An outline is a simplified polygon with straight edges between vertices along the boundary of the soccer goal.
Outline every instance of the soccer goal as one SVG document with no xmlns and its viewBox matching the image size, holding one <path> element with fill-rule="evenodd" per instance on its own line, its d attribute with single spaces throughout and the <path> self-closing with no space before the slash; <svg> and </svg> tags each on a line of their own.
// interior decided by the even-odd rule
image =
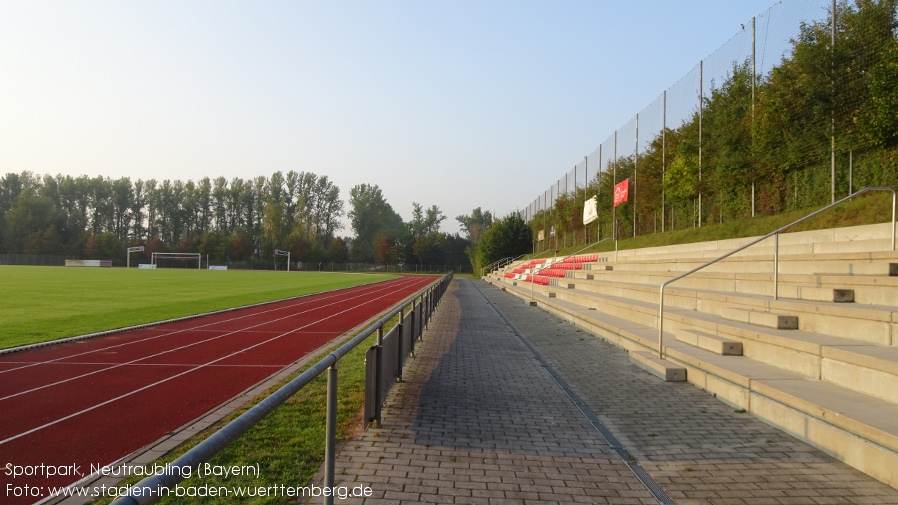
<svg viewBox="0 0 898 505">
<path fill-rule="evenodd" d="M 202 257 L 201 253 L 175 253 L 153 252 L 151 255 L 151 261 L 157 268 L 165 266 L 174 266 L 175 262 L 179 262 L 182 264 L 192 263 L 193 261 L 197 261 L 197 268 L 201 270 Z"/>
</svg>

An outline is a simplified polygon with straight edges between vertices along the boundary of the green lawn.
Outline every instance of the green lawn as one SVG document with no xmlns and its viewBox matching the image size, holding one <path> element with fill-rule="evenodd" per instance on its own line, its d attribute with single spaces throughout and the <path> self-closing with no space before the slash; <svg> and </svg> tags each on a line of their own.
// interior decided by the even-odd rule
<svg viewBox="0 0 898 505">
<path fill-rule="evenodd" d="M 255 303 L 280 299 L 384 280 L 396 276 L 381 274 L 366 274 L 254 271 L 218 271 L 183 269 L 160 269 L 154 270 L 59 267 L 0 266 L 0 349 L 123 327 Z"/>
</svg>

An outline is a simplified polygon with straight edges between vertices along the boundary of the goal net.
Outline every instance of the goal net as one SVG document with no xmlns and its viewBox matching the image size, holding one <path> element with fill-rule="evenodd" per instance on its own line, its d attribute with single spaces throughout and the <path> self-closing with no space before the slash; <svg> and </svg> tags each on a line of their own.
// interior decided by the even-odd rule
<svg viewBox="0 0 898 505">
<path fill-rule="evenodd" d="M 195 262 L 197 269 L 201 269 L 201 253 L 171 253 L 153 252 L 151 255 L 151 262 L 158 268 L 170 267 L 179 268 L 192 268 Z"/>
</svg>

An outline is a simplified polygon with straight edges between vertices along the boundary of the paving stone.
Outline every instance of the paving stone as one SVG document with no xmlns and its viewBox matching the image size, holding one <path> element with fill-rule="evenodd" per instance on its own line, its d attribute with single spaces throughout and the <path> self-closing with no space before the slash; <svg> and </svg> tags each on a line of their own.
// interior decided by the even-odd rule
<svg viewBox="0 0 898 505">
<path fill-rule="evenodd" d="M 614 435 L 634 459 L 678 504 L 777 505 L 813 503 L 898 503 L 898 492 L 747 414 L 740 413 L 691 385 L 662 382 L 629 362 L 627 352 L 483 282 L 459 279 L 453 282 L 403 372 L 403 381 L 395 383 L 383 409 L 383 427 L 368 429 L 343 446 L 337 460 L 337 481 L 371 485 L 378 499 L 340 501 L 367 505 L 437 503 L 535 504 L 572 503 L 649 504 L 657 502 L 525 346 L 498 311 L 513 324 L 523 338 Z"/>
<path fill-rule="evenodd" d="M 538 503 L 542 505 L 574 502 L 573 496 L 581 497 L 604 487 L 605 481 L 577 481 L 592 468 L 601 473 L 615 467 L 620 475 L 627 475 L 633 485 L 601 493 L 598 503 L 628 501 L 635 496 L 652 502 L 650 495 L 539 364 L 470 281 L 458 281 L 445 296 L 415 353 L 403 370 L 403 381 L 395 384 L 384 407 L 382 428 L 369 428 L 355 440 L 345 444 L 337 458 L 337 479 L 362 485 L 367 481 L 398 488 L 385 490 L 384 499 L 355 501 L 366 505 L 381 504 L 387 500 L 401 498 L 402 503 Z M 386 484 L 376 477 L 410 477 L 417 475 L 423 479 L 414 485 L 395 479 Z M 405 433 L 407 438 L 391 437 L 389 450 L 381 443 L 385 434 Z M 572 462 L 584 466 L 573 473 Z M 577 482 L 577 487 L 565 487 L 566 481 Z M 360 473 L 373 468 L 375 474 Z M 541 500 L 540 491 L 548 497 Z"/>
</svg>

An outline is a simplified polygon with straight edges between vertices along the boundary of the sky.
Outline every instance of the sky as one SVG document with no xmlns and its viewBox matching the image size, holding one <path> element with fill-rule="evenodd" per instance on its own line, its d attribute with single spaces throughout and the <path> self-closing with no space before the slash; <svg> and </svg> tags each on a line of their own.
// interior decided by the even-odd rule
<svg viewBox="0 0 898 505">
<path fill-rule="evenodd" d="M 251 178 L 295 170 L 326 176 L 339 187 L 348 211 L 349 189 L 360 184 L 377 185 L 403 220 L 410 220 L 413 202 L 438 206 L 446 217 L 442 231 L 458 232 L 456 217 L 479 207 L 501 217 L 526 206 L 621 126 L 773 4 L 776 0 L 476 1 L 383 0 L 203 1 L 164 0 L 88 1 L 0 1 L 0 174 L 28 171 L 39 174 L 141 179 Z"/>
</svg>

